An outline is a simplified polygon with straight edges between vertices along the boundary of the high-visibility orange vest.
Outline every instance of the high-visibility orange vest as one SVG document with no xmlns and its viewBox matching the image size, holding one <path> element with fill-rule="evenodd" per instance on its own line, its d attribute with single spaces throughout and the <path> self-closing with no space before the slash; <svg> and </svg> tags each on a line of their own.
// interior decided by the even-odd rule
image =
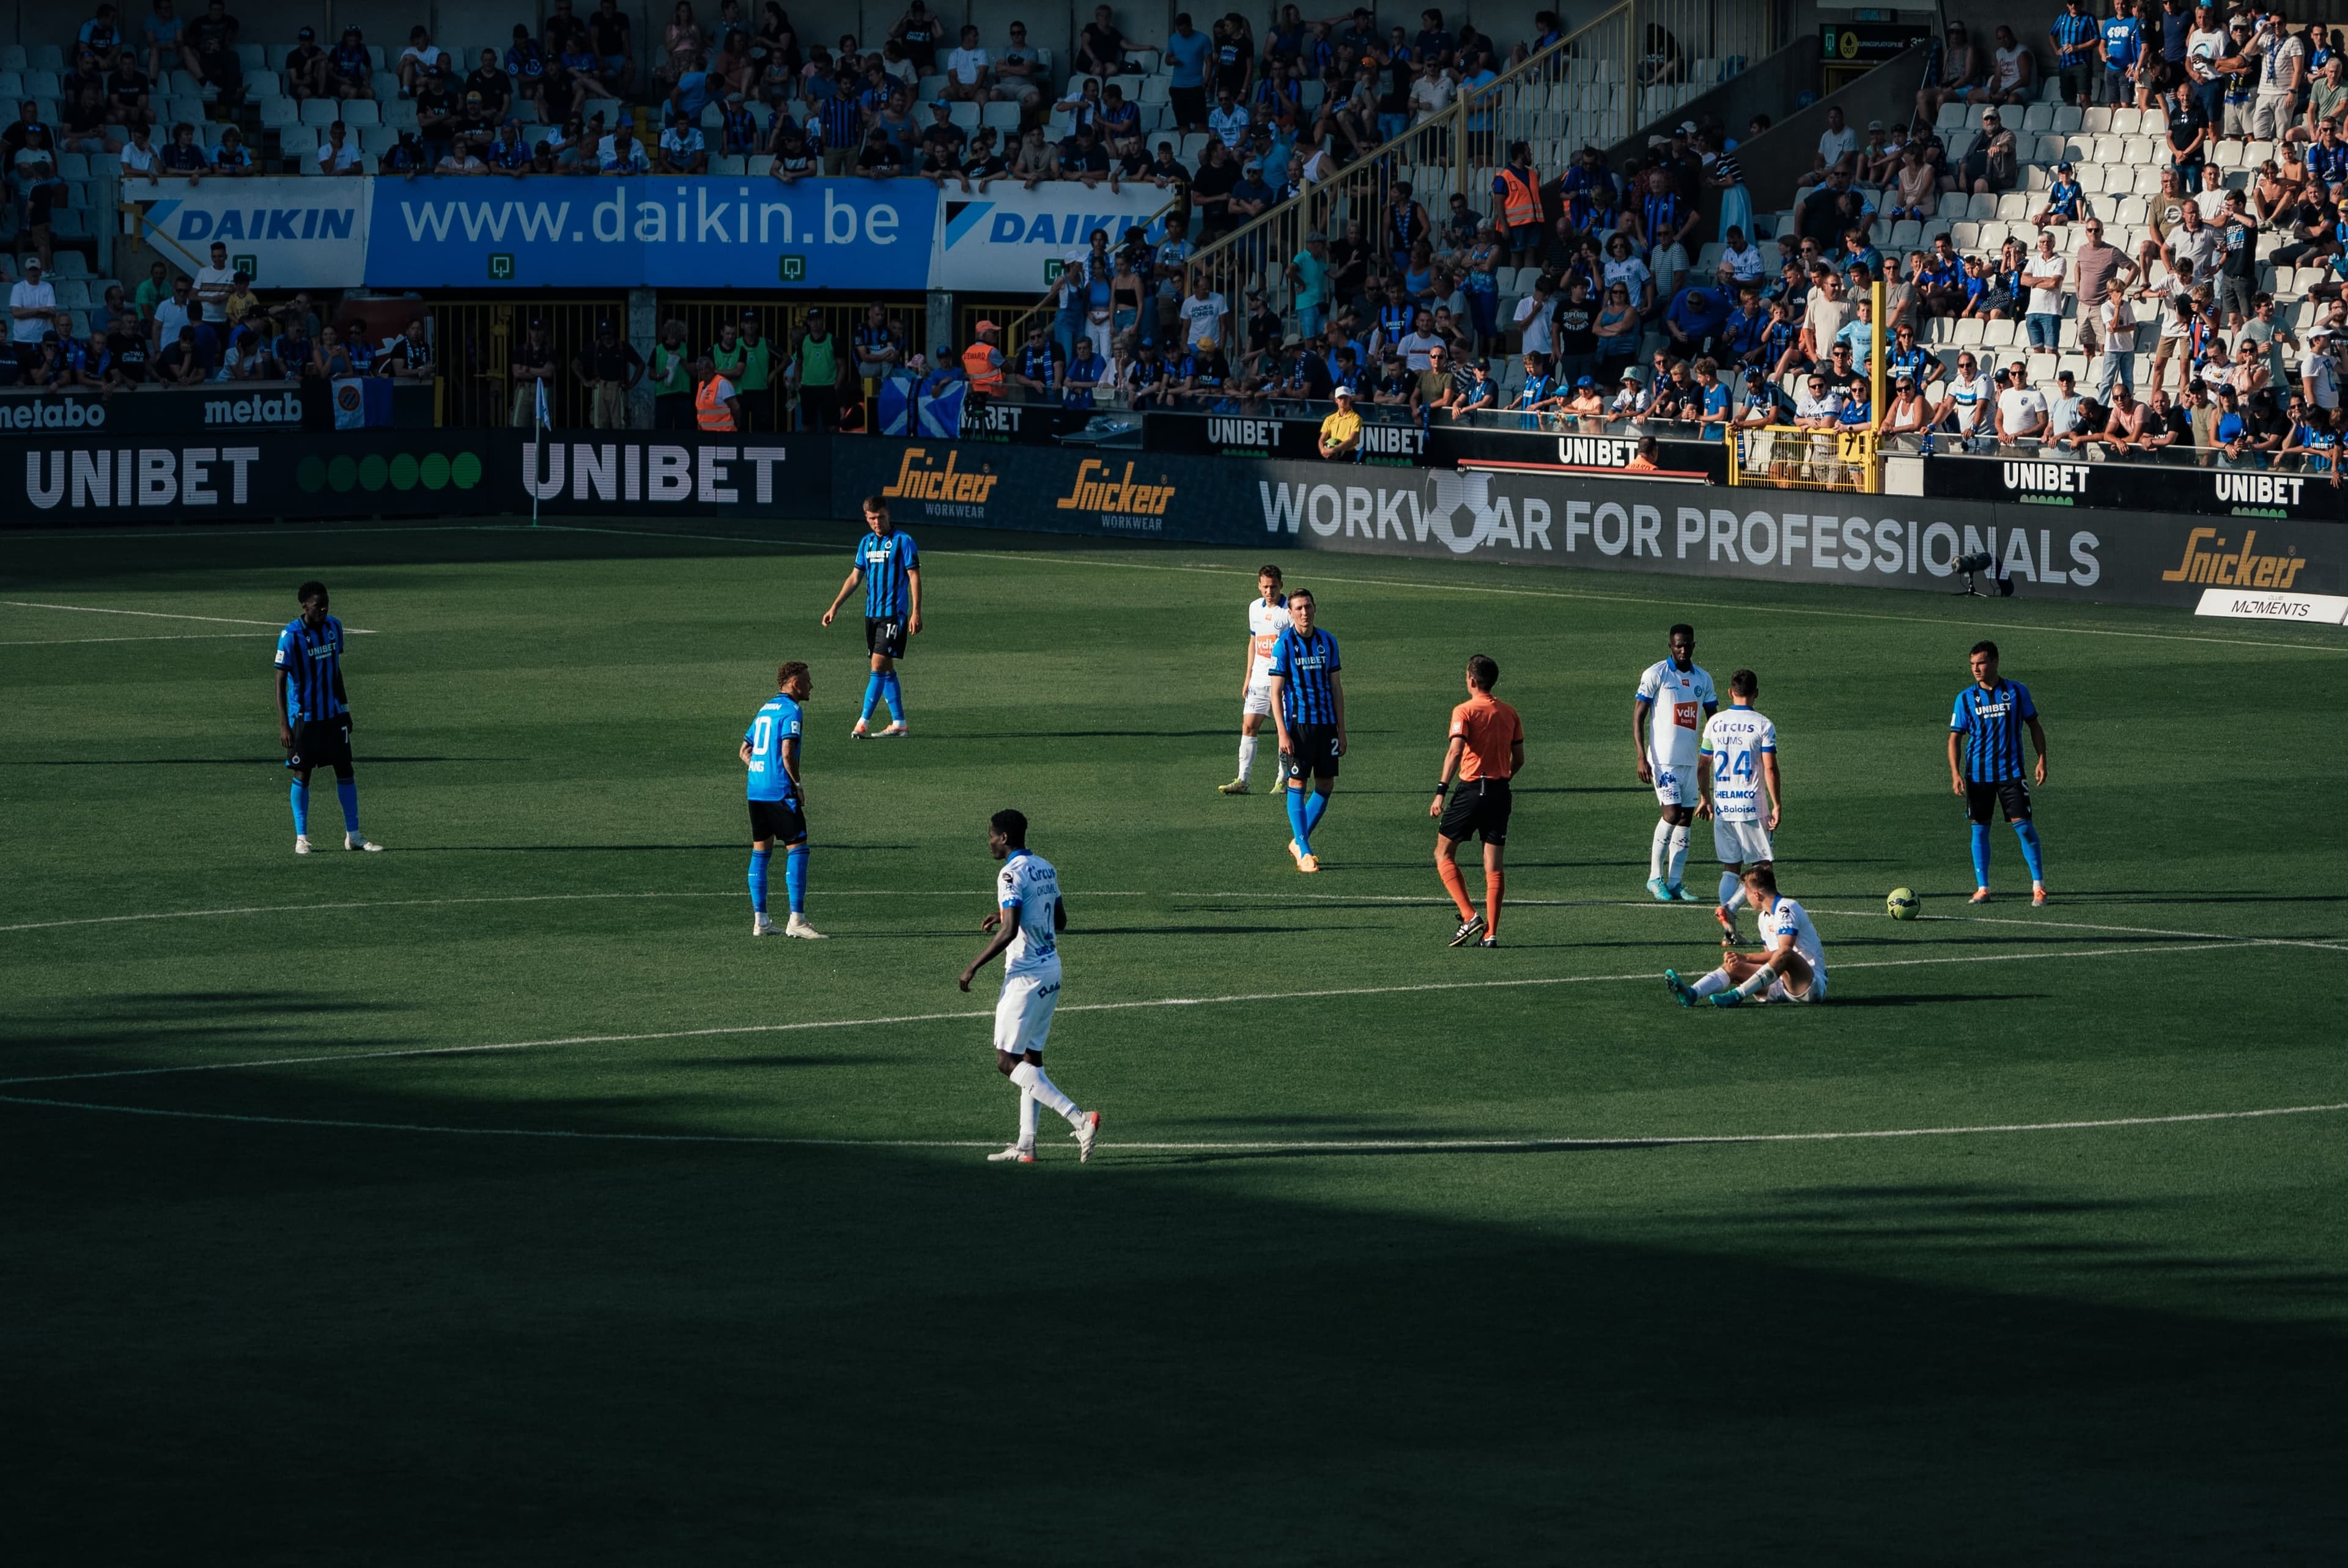
<svg viewBox="0 0 2348 1568">
<path fill-rule="evenodd" d="M 704 432 L 733 432 L 735 427 L 733 412 L 720 394 L 720 387 L 731 394 L 731 385 L 722 376 L 713 375 L 702 384 L 694 397 L 699 428 Z"/>
<path fill-rule="evenodd" d="M 1004 382 L 1004 374 L 995 355 L 997 351 L 991 345 L 980 342 L 964 350 L 962 357 L 965 374 L 974 392 L 992 395 L 1002 392 Z"/>
<path fill-rule="evenodd" d="M 1502 202 L 1505 227 L 1515 228 L 1540 224 L 1542 209 L 1538 191 L 1537 176 L 1531 172 L 1520 175 L 1512 168 L 1504 166 L 1497 172 L 1503 187 Z"/>
</svg>

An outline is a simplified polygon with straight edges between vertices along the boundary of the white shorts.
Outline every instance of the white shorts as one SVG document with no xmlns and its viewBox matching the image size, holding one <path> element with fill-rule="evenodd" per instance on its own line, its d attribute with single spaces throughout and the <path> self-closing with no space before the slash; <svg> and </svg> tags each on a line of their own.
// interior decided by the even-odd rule
<svg viewBox="0 0 2348 1568">
<path fill-rule="evenodd" d="M 1056 960 L 1047 968 L 1005 978 L 995 1012 L 994 1040 L 997 1052 L 1017 1055 L 1044 1050 L 1061 988 L 1061 968 Z"/>
<path fill-rule="evenodd" d="M 1724 821 L 1715 818 L 1712 825 L 1717 860 L 1724 865 L 1735 864 L 1747 866 L 1773 861 L 1774 857 L 1767 830 L 1760 822 L 1743 823 Z"/>
<path fill-rule="evenodd" d="M 1272 713 L 1273 694 L 1271 683 L 1267 682 L 1251 684 L 1246 688 L 1243 699 L 1243 715 L 1267 716 Z"/>
<path fill-rule="evenodd" d="M 1773 977 L 1766 993 L 1766 999 L 1771 1002 L 1818 1003 L 1826 1000 L 1828 988 L 1825 976 L 1814 974 L 1807 990 L 1798 996 L 1787 989 L 1782 977 Z"/>
<path fill-rule="evenodd" d="M 1692 761 L 1684 764 L 1665 764 L 1651 757 L 1650 763 L 1655 794 L 1659 803 L 1665 805 L 1694 806 L 1699 799 L 1696 762 Z"/>
</svg>

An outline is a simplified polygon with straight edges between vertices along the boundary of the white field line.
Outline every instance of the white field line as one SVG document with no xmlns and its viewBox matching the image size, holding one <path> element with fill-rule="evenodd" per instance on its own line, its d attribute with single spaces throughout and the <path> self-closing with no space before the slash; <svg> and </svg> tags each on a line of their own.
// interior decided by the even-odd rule
<svg viewBox="0 0 2348 1568">
<path fill-rule="evenodd" d="M 238 618 L 228 618 L 70 605 L 36 601 L 0 600 L 0 606 L 156 619 L 172 619 L 204 622 L 281 629 L 284 623 Z M 354 634 L 374 634 L 366 630 L 345 626 L 345 630 Z"/>
<path fill-rule="evenodd" d="M 872 1018 L 767 1023 L 626 1034 L 586 1035 L 483 1044 L 314 1054 L 295 1057 L 0 1079 L 0 1086 L 181 1074 L 325 1062 L 503 1052 L 577 1045 L 626 1044 L 674 1040 L 782 1033 L 983 1019 L 993 1016 L 992 1008 Z M 1312 999 L 1630 982 L 1655 982 L 1660 970 L 1619 974 L 1426 982 L 1398 985 L 1070 1004 L 1056 1009 L 1062 1014 L 1281 1002 Z M 2210 943 L 2074 951 L 1953 955 L 1928 958 L 1855 961 L 1832 966 L 1830 973 L 1842 970 L 2143 956 L 2283 945 L 2255 938 L 2238 938 Z"/>
<path fill-rule="evenodd" d="M 107 924 L 281 914 L 301 915 L 341 910 L 465 905 L 488 905 L 638 899 L 745 898 L 741 891 L 654 892 L 585 893 L 560 895 L 495 896 L 354 901 L 309 905 L 274 905 L 70 918 L 0 926 L 0 933 Z M 896 890 L 841 889 L 824 891 L 823 897 L 968 897 L 974 903 L 988 897 L 985 893 L 952 890 Z M 1086 897 L 1140 897 L 1141 892 L 1086 892 Z"/>
<path fill-rule="evenodd" d="M 183 634 L 160 634 L 143 636 L 14 640 L 0 642 L 0 647 L 15 646 L 41 647 L 98 643 L 143 642 L 148 641 L 234 639 L 239 640 L 254 639 L 271 634 L 262 631 L 231 633 Z"/>
<path fill-rule="evenodd" d="M 1752 1143 L 1823 1143 L 2115 1129 L 2317 1114 L 2348 1111 L 2345 1102 L 2229 1111 L 2025 1122 L 1867 1130 L 1673 1135 L 1581 1136 L 1511 1139 L 1401 1138 L 1372 1140 L 1141 1141 L 1101 1143 L 1104 1150 L 1173 1153 L 1347 1153 L 1601 1150 Z M 845 1139 L 714 1133 L 662 1133 L 551 1129 L 475 1127 L 190 1111 L 0 1095 L 0 1103 L 182 1120 L 274 1126 L 467 1136 L 602 1142 L 868 1149 L 952 1150 L 996 1147 L 1000 1140 Z"/>
</svg>

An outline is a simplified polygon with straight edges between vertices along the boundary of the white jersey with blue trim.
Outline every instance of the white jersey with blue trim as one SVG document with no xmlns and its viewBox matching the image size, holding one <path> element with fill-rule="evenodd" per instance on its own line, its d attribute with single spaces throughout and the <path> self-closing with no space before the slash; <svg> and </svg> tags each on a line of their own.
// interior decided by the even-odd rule
<svg viewBox="0 0 2348 1568">
<path fill-rule="evenodd" d="M 997 876 L 997 903 L 1005 919 L 1016 922 L 1017 934 L 1005 954 L 1005 978 L 1057 973 L 1059 966 L 1055 922 L 1060 894 L 1055 867 L 1041 857 L 1023 849 L 1013 854 Z"/>
<path fill-rule="evenodd" d="M 1761 758 L 1776 751 L 1773 722 L 1750 707 L 1732 706 L 1716 713 L 1704 728 L 1700 753 L 1711 761 L 1715 817 L 1723 822 L 1758 823 L 1766 820 L 1767 801 Z"/>
<path fill-rule="evenodd" d="M 1639 682 L 1636 697 L 1651 704 L 1649 756 L 1654 764 L 1677 768 L 1692 768 L 1695 763 L 1705 708 L 1717 702 L 1713 679 L 1704 669 L 1692 665 L 1683 671 L 1668 658 L 1649 668 Z"/>
<path fill-rule="evenodd" d="M 1268 603 L 1260 597 L 1250 603 L 1248 610 L 1249 632 L 1251 640 L 1251 651 L 1248 682 L 1249 685 L 1268 684 L 1272 657 L 1280 633 L 1292 624 L 1282 596 L 1274 602 Z"/>
<path fill-rule="evenodd" d="M 1807 912 L 1794 900 L 1780 896 L 1770 909 L 1760 916 L 1759 929 L 1765 943 L 1773 949 L 1780 940 L 1790 936 L 1794 949 L 1807 962 L 1818 983 L 1823 987 L 1827 975 L 1819 936 Z"/>
</svg>

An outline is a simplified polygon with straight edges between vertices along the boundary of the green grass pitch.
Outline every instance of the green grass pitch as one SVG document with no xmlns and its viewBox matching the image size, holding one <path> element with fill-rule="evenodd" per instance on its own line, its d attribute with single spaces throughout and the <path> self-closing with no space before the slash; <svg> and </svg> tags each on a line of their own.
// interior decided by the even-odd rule
<svg viewBox="0 0 2348 1568">
<path fill-rule="evenodd" d="M 921 528 L 932 619 L 903 668 L 913 739 L 851 745 L 861 636 L 815 620 L 847 568 L 848 525 L 499 528 L 11 535 L 0 582 L 0 1182 L 9 1555 L 31 1563 L 1746 1563 L 2337 1562 L 2348 1524 L 2348 1137 L 2338 997 L 2348 973 L 2336 812 L 2348 640 L 2159 613 L 1290 554 L 1344 647 L 1354 742 L 1311 878 L 1291 868 L 1276 801 L 1229 798 L 1250 557 Z M 1787 775 L 1780 880 L 1819 917 L 1834 981 L 1825 1008 L 1684 1012 L 1653 977 L 1709 967 L 1709 908 L 1655 907 L 1642 890 L 1653 804 L 1629 765 L 1632 684 L 1683 618 L 1713 672 L 1756 668 Z M 994 980 L 955 990 L 989 902 L 985 815 L 1022 806 L 1072 908 L 1051 1073 L 1107 1125 L 1089 1166 L 1047 1114 L 1039 1164 L 988 1166 L 1015 1110 L 987 1044 Z M 1529 729 L 1501 948 L 1451 951 L 1425 807 L 1465 655 L 1489 652 Z M 1996 829 L 1998 903 L 1977 912 L 1942 741 L 1969 643 L 1986 633 L 2040 700 L 2054 751 L 2040 813 L 2056 903 L 2034 912 L 2012 834 Z M 295 859 L 268 695 L 270 639 L 314 574 L 345 622 L 366 827 L 389 853 L 344 855 L 331 789 L 314 791 L 320 856 Z M 750 939 L 737 737 L 790 657 L 811 660 L 812 916 L 829 943 Z M 1883 917 L 1895 885 L 1923 893 L 1925 920 Z M 1714 880 L 1699 824 L 1690 886 Z"/>
</svg>

